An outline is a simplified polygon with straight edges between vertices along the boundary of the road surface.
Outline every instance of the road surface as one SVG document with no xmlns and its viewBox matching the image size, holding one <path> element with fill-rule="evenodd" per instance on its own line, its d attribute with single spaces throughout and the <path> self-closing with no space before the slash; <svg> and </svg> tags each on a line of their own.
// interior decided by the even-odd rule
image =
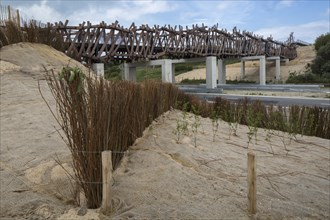
<svg viewBox="0 0 330 220">
<path fill-rule="evenodd" d="M 223 94 L 223 90 L 238 90 L 247 89 L 251 91 L 263 91 L 286 92 L 321 92 L 330 93 L 330 90 L 321 90 L 321 86 L 315 85 L 273 85 L 269 86 L 247 85 L 226 85 L 218 86 L 218 88 L 212 89 L 206 89 L 204 85 L 180 85 L 179 88 L 186 93 L 195 95 L 199 97 L 204 100 L 214 101 L 216 97 L 221 97 L 235 102 L 241 99 L 247 98 L 252 101 L 258 100 L 262 101 L 265 105 L 272 105 L 287 106 L 296 105 L 313 107 L 315 106 L 330 109 L 330 98 L 320 98 L 298 97 L 275 96 L 259 95 L 249 95 L 227 94 Z"/>
<path fill-rule="evenodd" d="M 259 100 L 263 102 L 264 104 L 269 105 L 287 106 L 296 105 L 313 107 L 315 106 L 330 109 L 330 99 L 322 98 L 318 98 L 296 97 L 289 97 L 269 96 L 247 95 L 234 95 L 228 94 L 206 93 L 190 93 L 199 97 L 204 100 L 213 101 L 214 101 L 216 97 L 221 97 L 227 99 L 231 101 L 237 101 L 241 99 L 247 98 L 252 101 Z"/>
</svg>

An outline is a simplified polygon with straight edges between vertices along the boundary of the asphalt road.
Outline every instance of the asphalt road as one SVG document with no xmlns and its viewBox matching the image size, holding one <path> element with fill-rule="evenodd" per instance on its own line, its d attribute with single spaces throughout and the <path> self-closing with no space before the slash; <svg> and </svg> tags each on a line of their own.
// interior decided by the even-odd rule
<svg viewBox="0 0 330 220">
<path fill-rule="evenodd" d="M 190 93 L 199 97 L 204 100 L 213 101 L 214 101 L 216 97 L 221 97 L 229 100 L 234 102 L 245 98 L 245 97 L 252 101 L 259 100 L 263 102 L 264 104 L 268 105 L 289 106 L 293 105 L 308 106 L 312 107 L 315 106 L 330 109 L 330 99 L 322 98 L 318 98 L 296 97 L 289 97 L 269 96 L 247 95 L 233 95 L 229 94 L 209 93 Z"/>
</svg>

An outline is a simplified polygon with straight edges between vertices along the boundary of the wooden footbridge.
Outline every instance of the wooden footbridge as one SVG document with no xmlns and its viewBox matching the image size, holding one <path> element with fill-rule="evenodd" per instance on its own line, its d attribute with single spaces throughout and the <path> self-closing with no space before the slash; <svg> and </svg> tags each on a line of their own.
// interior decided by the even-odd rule
<svg viewBox="0 0 330 220">
<path fill-rule="evenodd" d="M 129 28 L 125 28 L 119 25 L 117 21 L 109 25 L 104 22 L 93 26 L 90 22 L 84 22 L 77 26 L 69 26 L 68 21 L 52 24 L 51 28 L 63 37 L 66 47 L 65 52 L 70 56 L 90 63 L 101 62 L 107 62 L 111 60 L 142 61 L 154 60 L 164 58 L 178 59 L 185 58 L 196 58 L 214 56 L 219 59 L 232 58 L 238 58 L 250 56 L 260 56 L 273 57 L 275 56 L 287 59 L 293 59 L 297 56 L 296 49 L 296 44 L 290 40 L 283 42 L 275 41 L 272 37 L 264 38 L 247 31 L 241 31 L 234 28 L 232 32 L 223 29 L 219 29 L 217 24 L 212 27 L 193 25 L 192 28 L 187 27 L 166 25 L 162 27 L 156 25 L 152 27 L 145 25 L 138 27 L 133 23 Z"/>
<path fill-rule="evenodd" d="M 277 41 L 270 37 L 265 38 L 247 31 L 241 31 L 235 28 L 230 32 L 221 28 L 220 30 L 217 24 L 211 27 L 194 25 L 191 28 L 187 27 L 166 25 L 161 27 L 158 25 L 151 27 L 147 25 L 142 25 L 138 27 L 133 23 L 127 28 L 119 25 L 118 21 L 108 25 L 104 22 L 93 26 L 90 22 L 84 22 L 77 26 L 69 26 L 67 21 L 39 26 L 31 21 L 30 26 L 26 25 L 21 29 L 23 37 L 27 32 L 33 43 L 35 39 L 34 31 L 40 28 L 39 33 L 45 32 L 46 36 L 40 35 L 42 42 L 45 38 L 48 43 L 57 42 L 61 43 L 60 50 L 64 51 L 69 56 L 79 61 L 86 61 L 100 75 L 104 74 L 104 63 L 111 61 L 123 61 L 124 65 L 124 71 L 123 78 L 127 80 L 136 80 L 136 67 L 141 66 L 154 65 L 160 65 L 162 69 L 162 80 L 166 82 L 175 82 L 174 64 L 180 63 L 202 61 L 206 61 L 206 88 L 215 88 L 219 84 L 226 84 L 226 59 L 241 59 L 241 71 L 240 78 L 244 80 L 245 74 L 245 62 L 251 60 L 259 60 L 260 72 L 260 85 L 266 85 L 266 61 L 271 61 L 275 62 L 276 68 L 276 80 L 280 80 L 280 62 L 291 60 L 297 57 L 296 47 L 306 44 L 301 41 L 295 41 L 292 32 L 287 41 L 283 42 Z M 0 27 L 0 38 L 2 32 Z M 0 48 L 2 44 L 0 39 Z M 218 71 L 218 77 L 215 76 Z"/>
</svg>

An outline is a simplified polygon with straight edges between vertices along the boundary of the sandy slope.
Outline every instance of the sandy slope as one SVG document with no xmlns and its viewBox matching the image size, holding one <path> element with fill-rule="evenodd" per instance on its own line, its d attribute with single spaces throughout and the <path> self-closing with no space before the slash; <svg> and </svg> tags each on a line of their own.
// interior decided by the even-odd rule
<svg viewBox="0 0 330 220">
<path fill-rule="evenodd" d="M 201 119 L 202 125 L 198 132 L 195 146 L 193 133 L 183 136 L 178 144 L 175 134 L 176 119 L 183 116 L 180 111 L 172 111 L 163 115 L 146 130 L 143 137 L 138 139 L 127 154 L 121 166 L 115 171 L 113 181 L 113 218 L 123 218 L 128 217 L 150 219 L 160 218 L 165 219 L 198 219 L 202 218 L 225 219 L 249 218 L 247 211 L 247 185 L 246 180 L 247 126 L 239 126 L 237 134 L 229 139 L 228 125 L 222 121 L 214 143 L 212 139 L 212 127 L 210 119 Z M 49 67 L 59 68 L 67 63 L 67 56 L 43 45 L 20 44 L 0 49 L 1 60 L 0 77 L 1 84 L 0 99 L 1 103 L 0 110 L 0 218 L 79 219 L 95 219 L 105 217 L 96 210 L 89 210 L 85 216 L 77 216 L 78 208 L 72 205 L 72 190 L 70 179 L 54 159 L 58 157 L 65 168 L 70 171 L 70 153 L 56 131 L 58 127 L 40 96 L 38 89 L 38 79 L 42 79 L 42 64 L 48 63 Z M 289 142 L 288 134 L 276 131 L 269 142 L 265 140 L 266 132 L 261 130 L 258 134 L 258 141 L 249 146 L 257 154 L 257 184 L 258 212 L 256 216 L 262 219 L 301 218 L 311 218 L 328 219 L 330 215 L 330 145 L 329 140 L 313 137 L 298 137 L 298 141 Z M 55 104 L 50 95 L 44 80 L 40 80 L 41 90 L 53 108 Z M 70 65 L 80 65 L 72 60 Z M 188 123 L 193 124 L 192 116 Z M 20 59 L 23 52 L 25 59 Z"/>
<path fill-rule="evenodd" d="M 58 70 L 64 66 L 68 65 L 69 58 L 63 54 L 47 46 L 39 44 L 20 43 L 16 45 L 12 45 L 1 48 L 0 73 L 1 92 L 0 97 L 1 102 L 0 113 L 1 122 L 0 133 L 0 144 L 1 190 L 0 217 L 18 218 L 22 217 L 26 218 L 37 216 L 42 218 L 53 217 L 55 213 L 60 213 L 66 210 L 65 203 L 72 200 L 70 183 L 63 169 L 53 160 L 58 156 L 66 168 L 71 161 L 69 151 L 57 133 L 58 126 L 41 97 L 38 88 L 38 82 L 43 93 L 53 108 L 55 103 L 51 96 L 45 81 L 43 80 L 44 68 Z M 71 60 L 69 65 L 84 67 L 76 61 Z"/>
<path fill-rule="evenodd" d="M 313 46 L 307 46 L 305 47 L 298 47 L 297 49 L 298 57 L 295 59 L 289 62 L 289 64 L 281 63 L 281 79 L 284 83 L 289 76 L 289 73 L 296 71 L 298 74 L 303 72 L 305 70 L 306 64 L 310 63 L 315 57 L 315 51 Z M 246 75 L 245 80 L 249 80 L 259 82 L 259 61 L 248 61 L 245 66 L 246 68 Z M 206 75 L 206 69 L 205 68 L 201 69 L 197 69 L 176 76 L 176 82 L 180 82 L 183 79 L 205 79 Z M 235 63 L 237 64 L 226 65 L 227 80 L 231 80 L 240 79 L 240 63 Z M 267 62 L 266 69 L 266 81 L 274 81 L 275 77 L 275 66 L 274 62 Z"/>
</svg>

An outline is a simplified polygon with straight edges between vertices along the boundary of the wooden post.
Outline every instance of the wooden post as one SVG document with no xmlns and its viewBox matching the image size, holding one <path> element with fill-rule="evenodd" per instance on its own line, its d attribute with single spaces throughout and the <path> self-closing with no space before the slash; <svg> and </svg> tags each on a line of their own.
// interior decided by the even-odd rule
<svg viewBox="0 0 330 220">
<path fill-rule="evenodd" d="M 11 8 L 8 4 L 8 20 L 11 21 Z"/>
<path fill-rule="evenodd" d="M 20 16 L 19 11 L 17 8 L 16 13 L 17 25 L 20 30 Z"/>
<path fill-rule="evenodd" d="M 112 169 L 112 162 L 111 155 L 112 155 L 111 151 L 103 151 L 102 154 L 102 177 L 103 185 L 102 200 L 101 211 L 104 213 L 109 212 L 111 209 L 111 189 Z"/>
<path fill-rule="evenodd" d="M 252 152 L 248 152 L 247 157 L 248 155 L 248 209 L 249 213 L 254 214 L 255 214 L 257 210 L 256 195 L 256 167 L 255 154 Z"/>
</svg>

